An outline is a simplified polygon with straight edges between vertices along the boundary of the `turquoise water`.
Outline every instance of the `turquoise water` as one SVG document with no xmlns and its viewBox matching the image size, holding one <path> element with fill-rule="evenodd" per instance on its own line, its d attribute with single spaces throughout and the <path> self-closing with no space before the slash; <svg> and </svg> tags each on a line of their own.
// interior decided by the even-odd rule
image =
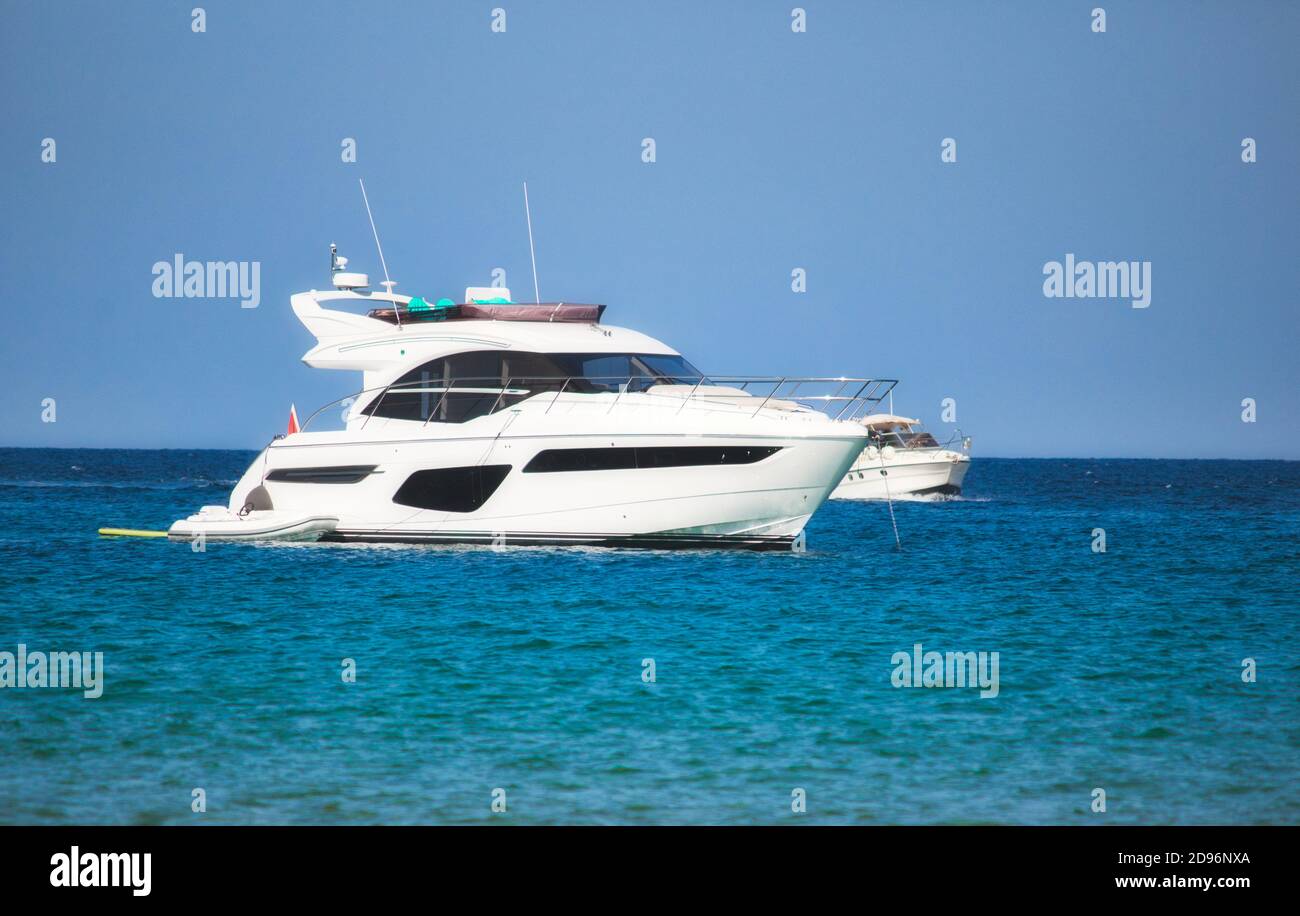
<svg viewBox="0 0 1300 916">
<path fill-rule="evenodd" d="M 1300 608 L 1300 462 L 1264 462 L 975 459 L 963 499 L 896 505 L 903 550 L 896 550 L 885 504 L 831 502 L 809 524 L 807 554 L 219 544 L 195 554 L 186 543 L 97 538 L 100 525 L 160 528 L 205 503 L 222 503 L 251 452 L 0 450 L 0 651 L 103 651 L 104 696 L 88 700 L 76 689 L 0 689 L 0 823 L 120 823 L 1300 823 Z M 999 652 L 999 691 L 893 688 L 891 655 L 921 642 L 926 650 Z M 192 788 L 206 790 L 207 813 L 191 812 Z M 1255 658 L 1258 681 L 1242 683 L 1242 659 Z M 791 813 L 793 789 L 805 789 L 807 813 Z M 1107 812 L 1091 811 L 1093 788 L 1106 789 Z M 1093 553 L 1093 528 L 1106 529 L 1107 552 Z M 355 659 L 357 682 L 342 682 L 342 659 Z M 493 789 L 506 790 L 506 812 L 491 812 Z M 643 659 L 654 659 L 655 682 L 643 682 Z"/>
</svg>

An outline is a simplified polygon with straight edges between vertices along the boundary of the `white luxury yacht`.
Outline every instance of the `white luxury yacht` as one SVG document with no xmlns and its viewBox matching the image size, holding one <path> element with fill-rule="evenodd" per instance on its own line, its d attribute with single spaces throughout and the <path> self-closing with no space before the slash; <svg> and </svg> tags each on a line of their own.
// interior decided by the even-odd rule
<svg viewBox="0 0 1300 916">
<path fill-rule="evenodd" d="M 929 433 L 923 430 L 919 420 L 887 413 L 866 416 L 857 421 L 868 430 L 870 441 L 831 495 L 833 499 L 883 499 L 909 495 L 941 494 L 958 495 L 970 462 L 970 439 L 957 432 L 949 442 L 941 444 Z"/>
<path fill-rule="evenodd" d="M 863 449 L 869 433 L 856 419 L 879 404 L 895 383 L 891 380 L 706 377 L 662 342 L 634 331 L 599 323 L 604 306 L 563 303 L 514 304 L 506 288 L 469 288 L 462 304 L 397 295 L 389 282 L 384 292 L 366 292 L 367 275 L 345 272 L 345 260 L 333 254 L 333 289 L 294 294 L 291 308 L 319 342 L 302 357 L 309 366 L 363 372 L 363 391 L 324 407 L 266 447 L 238 482 L 226 506 L 209 506 L 170 527 L 176 538 L 317 538 L 326 540 L 677 547 L 790 547 Z M 320 430 L 331 419 L 343 428 Z"/>
</svg>

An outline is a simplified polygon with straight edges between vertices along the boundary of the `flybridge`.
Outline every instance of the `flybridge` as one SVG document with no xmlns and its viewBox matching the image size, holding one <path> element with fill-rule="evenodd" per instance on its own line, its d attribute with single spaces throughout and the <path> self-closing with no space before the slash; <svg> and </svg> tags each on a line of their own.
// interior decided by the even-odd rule
<svg viewBox="0 0 1300 916">
<path fill-rule="evenodd" d="M 415 329 L 430 330 L 447 322 L 522 322 L 531 324 L 596 326 L 600 321 L 606 305 L 565 302 L 519 303 L 512 301 L 507 288 L 468 287 L 463 302 L 458 303 L 444 298 L 432 303 L 419 296 L 407 296 L 393 292 L 394 283 L 386 282 L 386 291 L 372 292 L 365 289 L 369 278 L 364 274 L 335 271 L 332 290 L 312 290 L 291 296 L 292 309 L 304 325 L 321 341 L 339 338 L 406 337 L 401 332 Z M 368 311 L 360 312 L 324 307 L 328 303 L 367 305 Z"/>
<path fill-rule="evenodd" d="M 479 320 L 598 323 L 606 307 L 602 304 L 586 304 L 562 302 L 529 304 L 508 302 L 508 290 L 503 290 L 506 302 L 494 304 L 485 304 L 474 301 L 413 309 L 410 305 L 371 309 L 368 317 L 395 324 L 419 323 L 452 320 Z M 467 290 L 466 300 L 471 300 Z"/>
<path fill-rule="evenodd" d="M 469 287 L 462 303 L 444 299 L 435 303 L 387 290 L 372 292 L 351 284 L 369 279 L 361 274 L 344 275 L 346 286 L 296 293 L 289 298 L 295 315 L 319 343 L 302 357 L 309 366 L 380 374 L 366 377 L 367 386 L 389 381 L 386 374 L 407 363 L 462 350 L 489 350 L 516 349 L 530 352 L 575 353 L 602 352 L 674 354 L 665 344 L 632 331 L 600 324 L 605 305 L 562 302 L 514 303 L 507 288 Z"/>
<path fill-rule="evenodd" d="M 477 320 L 578 323 L 597 324 L 600 320 L 606 305 L 563 302 L 537 302 L 530 304 L 513 302 L 509 288 L 503 287 L 466 287 L 463 303 L 456 303 L 448 299 L 439 299 L 432 303 L 419 296 L 411 297 L 394 294 L 396 282 L 384 280 L 385 293 L 362 292 L 370 285 L 368 274 L 346 270 L 348 259 L 338 254 L 336 245 L 330 244 L 332 286 L 342 295 L 332 295 L 327 298 L 354 298 L 385 301 L 387 305 L 371 309 L 365 317 L 397 326 L 454 320 Z M 296 308 L 301 318 L 303 313 Z"/>
</svg>

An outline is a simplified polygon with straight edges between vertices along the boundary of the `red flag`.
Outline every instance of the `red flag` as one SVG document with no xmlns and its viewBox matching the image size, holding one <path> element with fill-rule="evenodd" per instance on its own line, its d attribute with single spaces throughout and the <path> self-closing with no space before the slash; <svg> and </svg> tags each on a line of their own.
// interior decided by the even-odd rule
<svg viewBox="0 0 1300 916">
<path fill-rule="evenodd" d="M 295 405 L 291 404 L 290 414 L 288 424 L 287 434 L 293 434 L 299 432 L 300 428 Z"/>
</svg>

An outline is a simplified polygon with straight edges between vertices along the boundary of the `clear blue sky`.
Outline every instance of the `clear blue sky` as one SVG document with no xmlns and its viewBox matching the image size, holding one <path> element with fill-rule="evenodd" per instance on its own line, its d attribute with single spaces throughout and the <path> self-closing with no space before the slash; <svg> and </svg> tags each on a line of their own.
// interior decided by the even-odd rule
<svg viewBox="0 0 1300 916">
<path fill-rule="evenodd" d="M 1300 4 L 1276 2 L 865 3 L 806 0 L 807 33 L 790 31 L 792 0 L 736 2 L 237 2 L 85 3 L 0 1 L 3 334 L 0 338 L 0 446 L 259 447 L 283 426 L 290 400 L 303 412 L 359 386 L 359 375 L 308 369 L 298 359 L 314 342 L 289 311 L 289 293 L 327 284 L 327 244 L 336 240 L 355 268 L 381 275 L 356 184 L 364 176 L 398 290 L 452 298 L 504 266 L 516 295 L 532 294 L 520 183 L 529 180 L 543 297 L 609 303 L 606 320 L 662 337 L 707 371 L 723 374 L 877 375 L 901 378 L 896 407 L 939 428 L 941 399 L 956 398 L 959 422 L 985 456 L 1300 457 L 1297 255 L 1300 215 Z M 232 299 L 154 299 L 151 266 L 180 252 L 198 260 L 260 260 L 262 306 L 245 311 Z M 1116 299 L 1045 299 L 1042 266 L 1070 252 L 1080 259 L 1152 261 L 1152 306 L 1142 311 Z M 1259 422 L 1241 423 L 1241 398 L 1257 398 Z M 342 138 L 357 138 L 358 163 L 340 161 Z M 808 293 L 790 291 L 792 268 L 807 268 Z M 44 397 L 57 398 L 58 423 L 40 422 Z M 208 31 L 192 33 L 190 9 L 203 4 Z M 1090 9 L 1105 6 L 1107 33 L 1091 31 Z M 957 139 L 957 163 L 939 161 L 944 137 Z M 641 162 L 642 137 L 657 140 L 657 163 Z M 42 138 L 57 140 L 57 163 L 41 163 Z M 494 6 L 507 9 L 507 32 L 489 30 Z M 1243 137 L 1256 138 L 1258 162 L 1241 162 Z"/>
</svg>

